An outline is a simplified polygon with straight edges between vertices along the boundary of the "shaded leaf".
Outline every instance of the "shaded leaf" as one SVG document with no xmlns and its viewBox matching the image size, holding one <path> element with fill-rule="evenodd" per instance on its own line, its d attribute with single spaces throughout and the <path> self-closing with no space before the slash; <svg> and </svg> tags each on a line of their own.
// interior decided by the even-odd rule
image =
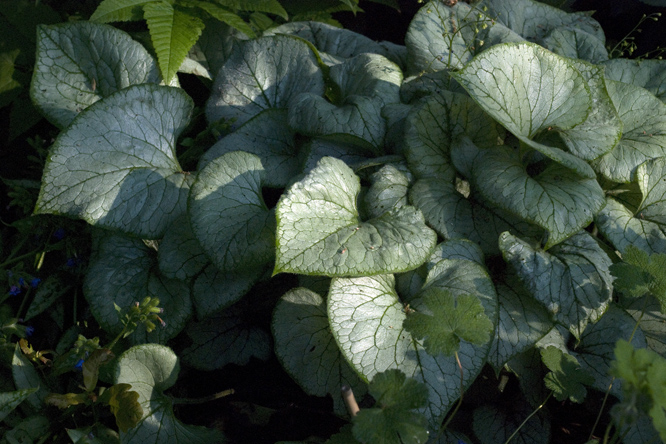
<svg viewBox="0 0 666 444">
<path fill-rule="evenodd" d="M 582 403 L 586 396 L 587 392 L 585 385 L 591 385 L 594 381 L 593 375 L 581 368 L 576 358 L 568 354 L 564 353 L 559 349 L 553 346 L 550 346 L 541 350 L 542 361 L 550 371 L 545 377 L 544 381 L 547 387 L 554 392 L 555 398 L 560 401 L 567 399 L 577 403 Z"/>
</svg>

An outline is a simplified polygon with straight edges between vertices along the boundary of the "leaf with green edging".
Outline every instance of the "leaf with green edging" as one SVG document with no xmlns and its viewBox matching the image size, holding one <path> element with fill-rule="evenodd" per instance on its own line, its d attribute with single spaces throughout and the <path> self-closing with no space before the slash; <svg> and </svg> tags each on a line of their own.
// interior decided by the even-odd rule
<svg viewBox="0 0 666 444">
<path fill-rule="evenodd" d="M 0 421 L 3 421 L 19 404 L 25 400 L 39 389 L 38 387 L 34 387 L 10 392 L 0 392 Z"/>
<path fill-rule="evenodd" d="M 144 83 L 159 83 L 160 75 L 155 61 L 145 48 L 124 32 L 107 25 L 84 22 L 72 23 L 38 27 L 37 36 L 36 64 L 31 85 L 31 96 L 36 105 L 49 121 L 61 128 L 67 127 L 81 111 L 99 100 L 127 87 Z"/>
<path fill-rule="evenodd" d="M 579 29 L 556 28 L 551 31 L 542 41 L 544 47 L 559 55 L 573 59 L 581 59 L 594 64 L 599 64 L 608 60 L 608 52 L 604 45 L 603 41 L 588 33 Z"/>
<path fill-rule="evenodd" d="M 274 36 L 250 41 L 237 45 L 216 76 L 210 98 L 206 106 L 206 114 L 210 122 L 226 119 L 236 119 L 235 125 L 243 124 L 263 110 L 271 108 L 286 108 L 294 97 L 302 93 L 308 92 L 321 96 L 325 93 L 323 75 L 315 56 L 305 42 L 286 36 Z"/>
<path fill-rule="evenodd" d="M 356 199 L 360 191 L 360 180 L 345 163 L 337 159 L 325 157 L 317 165 L 302 181 L 296 183 L 284 193 L 277 206 L 277 244 L 275 273 L 288 272 L 334 276 L 353 276 L 405 271 L 416 268 L 426 260 L 436 243 L 436 234 L 424 224 L 422 214 L 409 205 L 365 222 L 359 220 Z"/>
<path fill-rule="evenodd" d="M 518 238 L 508 233 L 501 234 L 499 242 L 503 257 L 514 269 L 529 292 L 553 314 L 558 322 L 569 329 L 576 337 L 580 337 L 588 322 L 595 322 L 603 315 L 611 299 L 612 287 L 612 279 L 609 269 L 611 262 L 607 255 L 590 235 L 584 231 L 575 235 L 548 251 L 537 248 L 529 242 Z"/>
<path fill-rule="evenodd" d="M 662 230 L 666 230 L 666 159 L 662 158 L 655 158 L 647 161 L 638 166 L 636 173 L 637 181 L 640 189 L 643 195 L 643 200 L 637 210 L 637 214 L 640 214 L 641 219 L 647 220 L 658 224 Z"/>
<path fill-rule="evenodd" d="M 369 391 L 377 403 L 375 407 L 361 409 L 353 419 L 353 426 L 352 433 L 360 442 L 394 444 L 422 444 L 428 440 L 428 424 L 426 418 L 422 415 L 411 411 L 417 408 L 424 407 L 428 401 L 428 390 L 425 385 L 405 376 L 400 370 L 391 369 L 384 372 L 376 374 L 369 385 Z"/>
<path fill-rule="evenodd" d="M 308 394 L 318 396 L 332 395 L 335 412 L 343 416 L 347 411 L 339 393 L 342 386 L 346 385 L 351 387 L 357 399 L 361 399 L 367 389 L 365 384 L 353 370 L 342 355 L 329 328 L 329 322 L 326 310 L 326 302 L 319 294 L 302 287 L 289 290 L 277 304 L 273 314 L 272 327 L 275 344 L 275 354 L 289 373 Z"/>
<path fill-rule="evenodd" d="M 240 151 L 225 154 L 208 163 L 198 174 L 191 190 L 188 202 L 188 212 L 192 229 L 204 250 L 216 266 L 222 271 L 228 272 L 244 268 L 261 268 L 273 260 L 275 240 L 274 233 L 275 218 L 272 211 L 267 208 L 261 194 L 264 170 L 260 159 L 253 154 Z"/>
<path fill-rule="evenodd" d="M 180 367 L 176 354 L 167 347 L 155 344 L 145 344 L 130 348 L 121 355 L 118 359 L 114 380 L 116 384 L 129 384 L 139 395 L 138 401 L 143 410 L 143 416 L 136 427 L 121 433 L 121 443 L 128 443 L 140 442 L 146 444 L 160 444 L 166 442 L 178 444 L 194 444 L 219 443 L 224 439 L 217 430 L 183 424 L 174 415 L 171 398 L 162 393 L 176 383 Z"/>
<path fill-rule="evenodd" d="M 567 399 L 577 403 L 582 403 L 586 396 L 587 392 L 585 385 L 591 385 L 594 381 L 593 375 L 581 368 L 575 357 L 564 353 L 553 345 L 541 350 L 542 361 L 550 371 L 544 378 L 545 385 L 554 392 L 555 398 L 560 401 Z"/>
<path fill-rule="evenodd" d="M 455 298 L 448 291 L 433 287 L 423 292 L 420 296 L 428 312 L 409 312 L 403 324 L 404 328 L 412 334 L 417 339 L 424 339 L 423 346 L 429 354 L 435 356 L 441 353 L 447 356 L 451 356 L 458 352 L 461 340 L 480 345 L 484 344 L 490 340 L 490 333 L 493 328 L 493 322 L 484 314 L 484 308 L 476 296 L 468 295 L 459 295 Z"/>
<path fill-rule="evenodd" d="M 508 43 L 494 46 L 477 56 L 461 70 L 452 75 L 481 107 L 485 111 L 527 145 L 584 177 L 592 179 L 596 177 L 591 167 L 580 158 L 557 148 L 544 145 L 533 140 L 538 135 L 552 127 L 562 131 L 573 128 L 586 120 L 592 108 L 591 92 L 586 80 L 570 60 L 556 55 L 537 45 L 529 43 L 512 44 Z"/>
<path fill-rule="evenodd" d="M 547 230 L 548 236 L 545 249 L 562 242 L 589 224 L 595 215 L 605 204 L 604 193 L 596 180 L 583 178 L 566 168 L 556 163 L 552 163 L 541 172 L 533 177 L 528 174 L 524 165 L 519 161 L 515 152 L 507 147 L 481 150 L 474 162 L 472 183 L 487 200 L 516 215 Z"/>
<path fill-rule="evenodd" d="M 167 321 L 166 326 L 156 328 L 152 333 L 147 333 L 142 323 L 130 337 L 136 343 L 147 342 L 165 342 L 178 334 L 192 314 L 192 304 L 188 284 L 180 280 L 168 279 L 157 272 L 157 262 L 154 251 L 145 245 L 141 240 L 99 230 L 93 236 L 93 252 L 84 283 L 84 294 L 96 319 L 105 330 L 112 334 L 119 334 L 123 326 L 114 305 L 125 309 L 147 296 L 158 298 L 164 311 L 163 318 Z"/>
<path fill-rule="evenodd" d="M 87 108 L 58 138 L 46 162 L 42 187 L 34 212 L 60 214 L 84 219 L 91 224 L 131 233 L 146 239 L 160 238 L 175 218 L 184 212 L 191 179 L 183 173 L 177 160 L 175 150 L 176 139 L 188 123 L 193 105 L 188 95 L 180 89 L 143 84 L 121 90 Z"/>
</svg>

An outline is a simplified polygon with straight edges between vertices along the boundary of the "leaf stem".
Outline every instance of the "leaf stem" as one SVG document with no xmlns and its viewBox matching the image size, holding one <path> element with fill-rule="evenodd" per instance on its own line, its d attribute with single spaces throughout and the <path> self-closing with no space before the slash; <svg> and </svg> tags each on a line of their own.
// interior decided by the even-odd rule
<svg viewBox="0 0 666 444">
<path fill-rule="evenodd" d="M 543 402 L 526 417 L 523 421 L 517 428 L 509 437 L 504 444 L 508 444 L 517 434 L 520 430 L 538 411 L 543 408 L 548 401 L 550 399 L 554 392 L 551 391 Z"/>
<path fill-rule="evenodd" d="M 235 393 L 235 389 L 229 389 L 214 394 L 198 398 L 172 398 L 173 404 L 199 404 L 211 401 L 225 397 L 231 395 Z"/>
<path fill-rule="evenodd" d="M 441 435 L 445 431 L 455 415 L 458 411 L 462 404 L 464 395 L 464 375 L 463 368 L 460 361 L 459 356 L 457 351 L 455 351 L 454 354 L 458 367 L 460 371 L 460 396 L 458 402 L 453 411 L 449 415 L 444 425 L 440 428 L 439 435 Z"/>
<path fill-rule="evenodd" d="M 350 386 L 344 385 L 341 389 L 343 399 L 349 413 L 352 418 L 360 411 L 360 409 Z"/>
</svg>

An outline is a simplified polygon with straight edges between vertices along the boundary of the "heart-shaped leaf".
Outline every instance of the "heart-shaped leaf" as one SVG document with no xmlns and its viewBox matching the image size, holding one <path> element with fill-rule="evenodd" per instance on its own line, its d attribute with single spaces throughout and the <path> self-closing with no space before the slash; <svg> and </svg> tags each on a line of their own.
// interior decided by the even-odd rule
<svg viewBox="0 0 666 444">
<path fill-rule="evenodd" d="M 199 172 L 191 190 L 188 205 L 188 212 L 192 229 L 204 250 L 216 266 L 222 271 L 230 271 L 245 268 L 261 268 L 272 261 L 274 253 L 274 213 L 266 207 L 261 192 L 264 170 L 260 159 L 255 155 L 239 151 L 235 151 L 224 155 L 213 160 Z"/>
<path fill-rule="evenodd" d="M 90 105 L 115 92 L 127 87 L 144 83 L 158 83 L 160 79 L 159 71 L 153 58 L 144 47 L 124 32 L 110 26 L 83 21 L 48 26 L 42 25 L 37 28 L 37 38 L 36 61 L 31 88 L 31 96 L 36 105 L 48 120 L 62 128 L 67 127 L 79 113 Z"/>
<path fill-rule="evenodd" d="M 195 236 L 191 229 L 189 219 L 186 214 L 182 214 L 167 231 L 164 237 L 159 244 L 158 257 L 159 268 L 165 277 L 172 279 L 188 280 L 197 276 L 210 261 Z"/>
<path fill-rule="evenodd" d="M 188 284 L 179 280 L 169 279 L 156 272 L 157 262 L 155 251 L 145 245 L 141 240 L 99 230 L 95 232 L 92 258 L 84 282 L 84 294 L 96 319 L 103 328 L 112 334 L 119 334 L 123 326 L 115 305 L 125 309 L 147 296 L 157 297 L 164 312 L 161 317 L 166 320 L 166 326 L 156 328 L 152 333 L 147 333 L 142 323 L 130 338 L 136 343 L 149 342 L 159 342 L 163 343 L 177 335 L 182 329 L 192 314 L 192 306 Z"/>
<path fill-rule="evenodd" d="M 273 316 L 272 327 L 275 344 L 275 352 L 284 367 L 308 394 L 319 396 L 332 395 L 335 412 L 343 416 L 347 410 L 339 393 L 342 386 L 346 385 L 352 388 L 356 398 L 360 400 L 368 388 L 349 365 L 341 353 L 329 328 L 329 322 L 324 299 L 313 291 L 301 287 L 290 290 L 282 297 L 276 306 Z"/>
<path fill-rule="evenodd" d="M 612 289 L 612 277 L 609 270 L 611 260 L 590 235 L 583 231 L 547 251 L 536 248 L 531 244 L 508 233 L 502 233 L 499 241 L 504 259 L 513 267 L 528 291 L 552 313 L 560 324 L 568 328 L 576 337 L 580 337 L 588 322 L 596 322 L 604 313 L 610 301 Z"/>
<path fill-rule="evenodd" d="M 514 151 L 506 147 L 480 151 L 480 155 L 476 157 L 473 167 L 473 183 L 485 198 L 512 213 L 547 230 L 549 235 L 545 247 L 547 249 L 566 239 L 589 224 L 595 215 L 605 204 L 604 194 L 597 180 L 583 178 L 566 168 L 556 163 L 552 163 L 541 172 L 533 177 L 528 174 L 524 165 L 518 160 Z"/>
<path fill-rule="evenodd" d="M 176 140 L 189 121 L 193 101 L 180 89 L 144 84 L 121 90 L 90 106 L 58 137 L 46 162 L 42 187 L 34 212 L 59 214 L 81 218 L 92 224 L 128 232 L 146 239 L 159 239 L 176 217 L 184 212 L 190 179 L 180 168 L 175 151 Z"/>
<path fill-rule="evenodd" d="M 426 260 L 436 243 L 436 234 L 424 224 L 422 214 L 409 205 L 387 213 L 378 218 L 363 222 L 359 218 L 356 199 L 360 191 L 360 180 L 345 163 L 337 159 L 325 156 L 305 178 L 291 187 L 281 198 L 277 207 L 277 242 L 276 263 L 274 273 L 287 272 L 333 276 L 353 276 L 405 271 L 418 267 Z"/>
<path fill-rule="evenodd" d="M 249 41 L 237 46 L 220 70 L 216 77 L 211 95 L 206 107 L 206 114 L 209 121 L 214 122 L 223 119 L 235 119 L 237 125 L 243 124 L 263 110 L 271 108 L 286 108 L 292 99 L 299 94 L 309 92 L 320 96 L 324 95 L 324 85 L 323 76 L 315 56 L 305 42 L 286 36 L 274 36 Z"/>
<path fill-rule="evenodd" d="M 218 430 L 201 427 L 186 425 L 179 421 L 174 414 L 171 398 L 163 393 L 175 384 L 179 373 L 180 367 L 177 356 L 172 350 L 165 346 L 154 344 L 145 344 L 130 348 L 118 358 L 114 381 L 117 384 L 130 384 L 133 390 L 139 394 L 138 401 L 143 409 L 143 416 L 136 427 L 121 433 L 121 443 L 141 442 L 145 444 L 159 444 L 167 442 L 178 444 L 192 444 L 219 443 L 224 439 Z"/>
</svg>

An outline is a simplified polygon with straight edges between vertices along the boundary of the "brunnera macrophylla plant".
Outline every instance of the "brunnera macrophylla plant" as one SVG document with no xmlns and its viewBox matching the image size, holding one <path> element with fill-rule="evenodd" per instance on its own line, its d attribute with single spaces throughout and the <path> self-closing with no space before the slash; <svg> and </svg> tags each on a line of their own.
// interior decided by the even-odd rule
<svg viewBox="0 0 666 444">
<path fill-rule="evenodd" d="M 227 121 L 233 129 L 207 148 L 193 170 L 183 171 L 181 139 L 193 116 L 193 101 L 183 89 L 163 85 L 153 56 L 126 33 L 102 24 L 76 23 L 40 27 L 32 96 L 40 111 L 62 130 L 49 155 L 35 212 L 79 217 L 98 228 L 84 292 L 96 320 L 112 335 L 124 328 L 114 307 L 127 306 L 139 295 L 160 298 L 167 327 L 150 332 L 137 329 L 125 359 L 164 354 L 174 366 L 171 350 L 144 342 L 166 343 L 178 335 L 189 335 L 192 345 L 178 353 L 185 364 L 205 370 L 275 353 L 291 376 L 311 395 L 333 395 L 336 413 L 345 414 L 338 392 L 345 384 L 361 397 L 374 377 L 394 368 L 425 387 L 428 394 L 408 406 L 424 417 L 381 442 L 456 442 L 467 437 L 441 424 L 487 364 L 498 374 L 515 374 L 523 391 L 510 412 L 482 398 L 474 404 L 472 433 L 479 442 L 502 442 L 514 438 L 533 443 L 550 441 L 550 419 L 546 413 L 530 414 L 551 392 L 560 400 L 583 401 L 589 390 L 608 391 L 621 403 L 628 394 L 610 372 L 617 340 L 663 355 L 665 327 L 657 292 L 629 295 L 615 287 L 611 267 L 632 247 L 649 255 L 666 253 L 666 63 L 659 61 L 609 60 L 601 28 L 588 14 L 564 12 L 531 0 L 489 0 L 449 6 L 439 0 L 424 4 L 409 27 L 404 46 L 375 42 L 355 33 L 312 22 L 289 23 L 267 31 L 259 39 L 240 39 L 220 26 L 206 28 L 196 52 L 198 64 L 217 68 L 205 112 L 211 126 Z M 275 305 L 271 333 L 243 324 L 241 315 L 253 309 L 243 298 L 256 284 L 283 272 L 299 275 L 300 285 L 288 291 Z M 617 424 L 625 443 L 644 442 L 658 435 L 643 412 Z M 360 442 L 375 442 L 366 422 L 352 436 Z M 148 442 L 158 442 L 147 432 L 127 432 Z M 263 196 L 277 192 L 281 196 L 273 208 Z"/>
</svg>

